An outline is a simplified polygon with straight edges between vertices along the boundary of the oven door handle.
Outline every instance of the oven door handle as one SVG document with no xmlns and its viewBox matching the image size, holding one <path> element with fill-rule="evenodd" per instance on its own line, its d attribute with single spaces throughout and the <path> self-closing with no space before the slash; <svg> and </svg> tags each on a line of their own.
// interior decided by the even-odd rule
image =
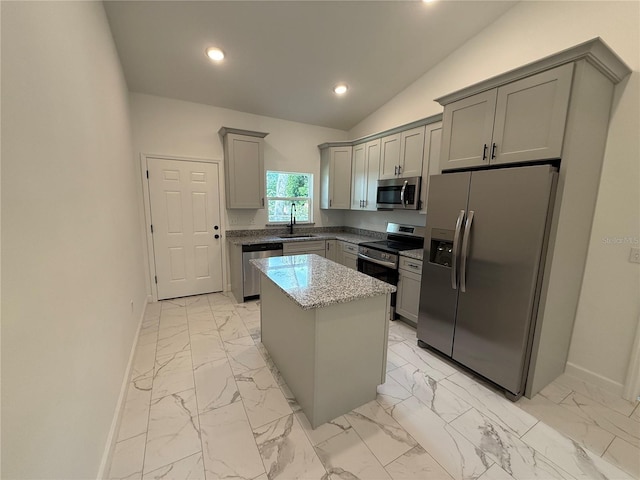
<svg viewBox="0 0 640 480">
<path fill-rule="evenodd" d="M 358 258 L 383 266 L 389 267 L 395 269 L 397 265 L 393 262 L 388 262 L 372 258 L 361 253 L 358 253 Z"/>
</svg>

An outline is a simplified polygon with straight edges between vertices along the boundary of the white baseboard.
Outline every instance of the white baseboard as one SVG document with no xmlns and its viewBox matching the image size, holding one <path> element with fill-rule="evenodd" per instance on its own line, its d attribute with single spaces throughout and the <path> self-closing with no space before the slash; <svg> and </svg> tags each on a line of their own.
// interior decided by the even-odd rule
<svg viewBox="0 0 640 480">
<path fill-rule="evenodd" d="M 110 464 L 114 446 L 117 440 L 116 436 L 119 428 L 129 383 L 129 379 L 139 335 L 146 311 L 147 306 L 152 296 L 147 296 L 141 314 L 133 343 L 131 349 L 128 362 L 125 371 L 118 400 L 116 406 L 108 436 L 105 445 L 104 451 L 96 478 L 99 480 L 105 478 L 108 472 L 106 471 Z"/>
<path fill-rule="evenodd" d="M 623 384 L 612 380 L 589 370 L 585 369 L 570 362 L 567 362 L 564 373 L 588 382 L 601 388 L 614 395 L 622 396 L 624 388 Z"/>
</svg>

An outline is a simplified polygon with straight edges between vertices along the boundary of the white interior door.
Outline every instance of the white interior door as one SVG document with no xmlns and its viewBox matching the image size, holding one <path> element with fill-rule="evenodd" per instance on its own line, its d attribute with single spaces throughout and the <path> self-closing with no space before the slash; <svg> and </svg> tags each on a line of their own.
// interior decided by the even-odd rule
<svg viewBox="0 0 640 480">
<path fill-rule="evenodd" d="M 218 183 L 218 164 L 164 159 L 148 159 L 150 203 L 155 263 L 157 280 L 158 299 L 172 298 L 219 291 L 223 291 L 222 274 L 222 237 L 220 223 L 220 205 Z"/>
</svg>

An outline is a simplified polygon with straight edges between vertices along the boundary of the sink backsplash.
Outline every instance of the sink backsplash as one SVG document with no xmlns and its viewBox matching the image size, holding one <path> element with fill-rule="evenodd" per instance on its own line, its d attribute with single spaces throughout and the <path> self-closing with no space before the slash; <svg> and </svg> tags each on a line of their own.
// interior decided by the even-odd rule
<svg viewBox="0 0 640 480">
<path fill-rule="evenodd" d="M 386 233 L 363 229 L 343 226 L 341 227 L 310 227 L 296 226 L 293 231 L 298 234 L 308 234 L 327 233 L 342 232 L 374 237 L 381 239 L 386 238 Z M 251 237 L 278 236 L 284 234 L 288 234 L 290 231 L 288 227 L 277 228 L 242 230 L 227 230 L 225 234 L 227 238 L 234 237 Z"/>
</svg>

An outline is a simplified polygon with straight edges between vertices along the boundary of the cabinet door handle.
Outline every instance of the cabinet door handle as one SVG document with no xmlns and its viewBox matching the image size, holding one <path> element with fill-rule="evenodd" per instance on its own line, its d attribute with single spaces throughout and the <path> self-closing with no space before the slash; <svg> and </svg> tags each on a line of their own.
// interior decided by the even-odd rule
<svg viewBox="0 0 640 480">
<path fill-rule="evenodd" d="M 329 203 L 329 207 L 333 206 L 332 205 L 332 201 L 330 198 Z"/>
<path fill-rule="evenodd" d="M 265 206 L 265 202 L 264 197 L 261 199 L 261 203 L 263 207 Z"/>
<path fill-rule="evenodd" d="M 397 175 L 398 171 L 397 173 L 397 166 L 394 166 L 394 175 Z"/>
<path fill-rule="evenodd" d="M 409 268 L 418 269 L 419 267 L 419 266 L 415 264 L 407 263 L 407 266 L 411 267 Z"/>
<path fill-rule="evenodd" d="M 487 144 L 485 143 L 483 147 L 483 152 L 482 159 L 483 161 L 486 160 L 487 156 Z"/>
<path fill-rule="evenodd" d="M 492 148 L 491 159 L 495 159 L 496 157 L 496 151 L 497 147 L 496 143 L 493 143 Z"/>
<path fill-rule="evenodd" d="M 401 174 L 402 166 L 398 166 L 397 169 L 398 167 L 398 174 Z"/>
</svg>

